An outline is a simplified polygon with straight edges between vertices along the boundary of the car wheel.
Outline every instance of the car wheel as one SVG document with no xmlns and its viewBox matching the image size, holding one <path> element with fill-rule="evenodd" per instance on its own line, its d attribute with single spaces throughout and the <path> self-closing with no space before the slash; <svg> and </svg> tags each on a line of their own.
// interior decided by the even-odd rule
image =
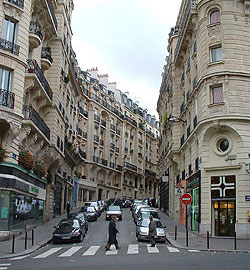
<svg viewBox="0 0 250 270">
<path fill-rule="evenodd" d="M 79 242 L 83 242 L 83 238 L 84 238 L 83 234 L 81 233 L 79 240 Z"/>
</svg>

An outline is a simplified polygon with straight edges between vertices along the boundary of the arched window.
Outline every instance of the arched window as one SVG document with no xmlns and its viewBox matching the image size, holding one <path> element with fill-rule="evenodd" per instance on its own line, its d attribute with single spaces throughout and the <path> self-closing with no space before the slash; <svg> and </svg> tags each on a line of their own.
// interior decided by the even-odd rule
<svg viewBox="0 0 250 270">
<path fill-rule="evenodd" d="M 215 10 L 211 12 L 210 15 L 210 24 L 212 24 L 219 23 L 220 21 L 220 12 L 219 10 Z"/>
</svg>

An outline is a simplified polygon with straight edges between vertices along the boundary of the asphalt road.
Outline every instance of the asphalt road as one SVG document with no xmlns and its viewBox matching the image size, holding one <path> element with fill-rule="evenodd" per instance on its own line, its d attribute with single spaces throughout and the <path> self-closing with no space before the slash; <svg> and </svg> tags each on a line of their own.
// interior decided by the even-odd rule
<svg viewBox="0 0 250 270">
<path fill-rule="evenodd" d="M 89 231 L 82 243 L 75 243 L 55 245 L 51 244 L 26 257 L 19 257 L 12 259 L 0 261 L 0 270 L 56 270 L 80 269 L 103 270 L 117 269 L 122 270 L 139 270 L 137 269 L 150 270 L 155 269 L 159 270 L 202 269 L 224 269 L 228 270 L 233 269 L 250 270 L 250 253 L 200 252 L 189 250 L 176 249 L 166 244 L 157 244 L 156 248 L 150 248 L 148 242 L 142 242 L 138 243 L 135 237 L 135 225 L 131 217 L 131 212 L 127 209 L 123 209 L 123 221 L 118 222 L 117 227 L 120 232 L 118 239 L 121 249 L 117 251 L 113 248 L 110 252 L 105 252 L 105 246 L 107 238 L 108 223 L 105 219 L 105 214 L 104 212 L 97 222 L 89 223 Z"/>
</svg>

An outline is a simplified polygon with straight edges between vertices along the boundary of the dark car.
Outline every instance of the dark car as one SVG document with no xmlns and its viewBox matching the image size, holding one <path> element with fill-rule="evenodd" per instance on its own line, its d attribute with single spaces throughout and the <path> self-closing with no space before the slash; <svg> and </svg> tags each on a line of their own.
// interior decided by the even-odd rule
<svg viewBox="0 0 250 270">
<path fill-rule="evenodd" d="M 122 200 L 121 200 L 117 198 L 112 198 L 107 201 L 107 206 L 114 205 L 116 205 L 122 207 Z"/>
<path fill-rule="evenodd" d="M 97 212 L 95 207 L 93 206 L 89 206 L 87 207 L 83 207 L 82 210 L 84 212 L 87 219 L 87 221 L 96 221 L 98 216 L 99 216 L 99 213 Z"/>
<path fill-rule="evenodd" d="M 59 224 L 56 226 L 55 227 L 56 230 L 54 231 L 52 239 L 53 243 L 59 243 L 64 242 L 75 241 L 79 242 L 83 241 L 83 239 L 85 235 L 85 231 L 83 223 L 78 219 L 76 218 L 68 218 L 70 219 L 65 219 L 61 220 Z"/>
<path fill-rule="evenodd" d="M 75 218 L 80 219 L 83 224 L 85 232 L 86 234 L 88 230 L 88 223 L 85 213 L 81 212 L 78 213 L 74 213 L 70 215 L 70 217 L 74 217 Z"/>
</svg>

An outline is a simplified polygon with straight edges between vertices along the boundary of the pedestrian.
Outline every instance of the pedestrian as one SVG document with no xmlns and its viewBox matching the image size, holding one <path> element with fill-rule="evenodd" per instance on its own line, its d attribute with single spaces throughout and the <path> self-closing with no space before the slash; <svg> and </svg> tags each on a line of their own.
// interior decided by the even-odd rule
<svg viewBox="0 0 250 270">
<path fill-rule="evenodd" d="M 156 224 L 154 220 L 153 221 L 153 216 L 150 215 L 149 220 L 150 220 L 149 225 L 149 238 L 151 245 L 151 247 L 155 247 L 155 246 L 156 242 L 155 244 L 156 228 Z"/>
<path fill-rule="evenodd" d="M 112 216 L 112 217 L 109 223 L 109 235 L 107 245 L 105 247 L 106 251 L 110 250 L 110 246 L 113 244 L 115 245 L 116 249 L 119 249 L 118 240 L 117 242 L 116 234 L 119 233 L 119 232 L 116 227 L 116 224 L 115 224 L 118 220 L 119 219 L 115 216 Z"/>
<path fill-rule="evenodd" d="M 66 209 L 67 213 L 67 218 L 71 217 L 70 216 L 71 205 L 69 200 L 68 200 Z"/>
</svg>

